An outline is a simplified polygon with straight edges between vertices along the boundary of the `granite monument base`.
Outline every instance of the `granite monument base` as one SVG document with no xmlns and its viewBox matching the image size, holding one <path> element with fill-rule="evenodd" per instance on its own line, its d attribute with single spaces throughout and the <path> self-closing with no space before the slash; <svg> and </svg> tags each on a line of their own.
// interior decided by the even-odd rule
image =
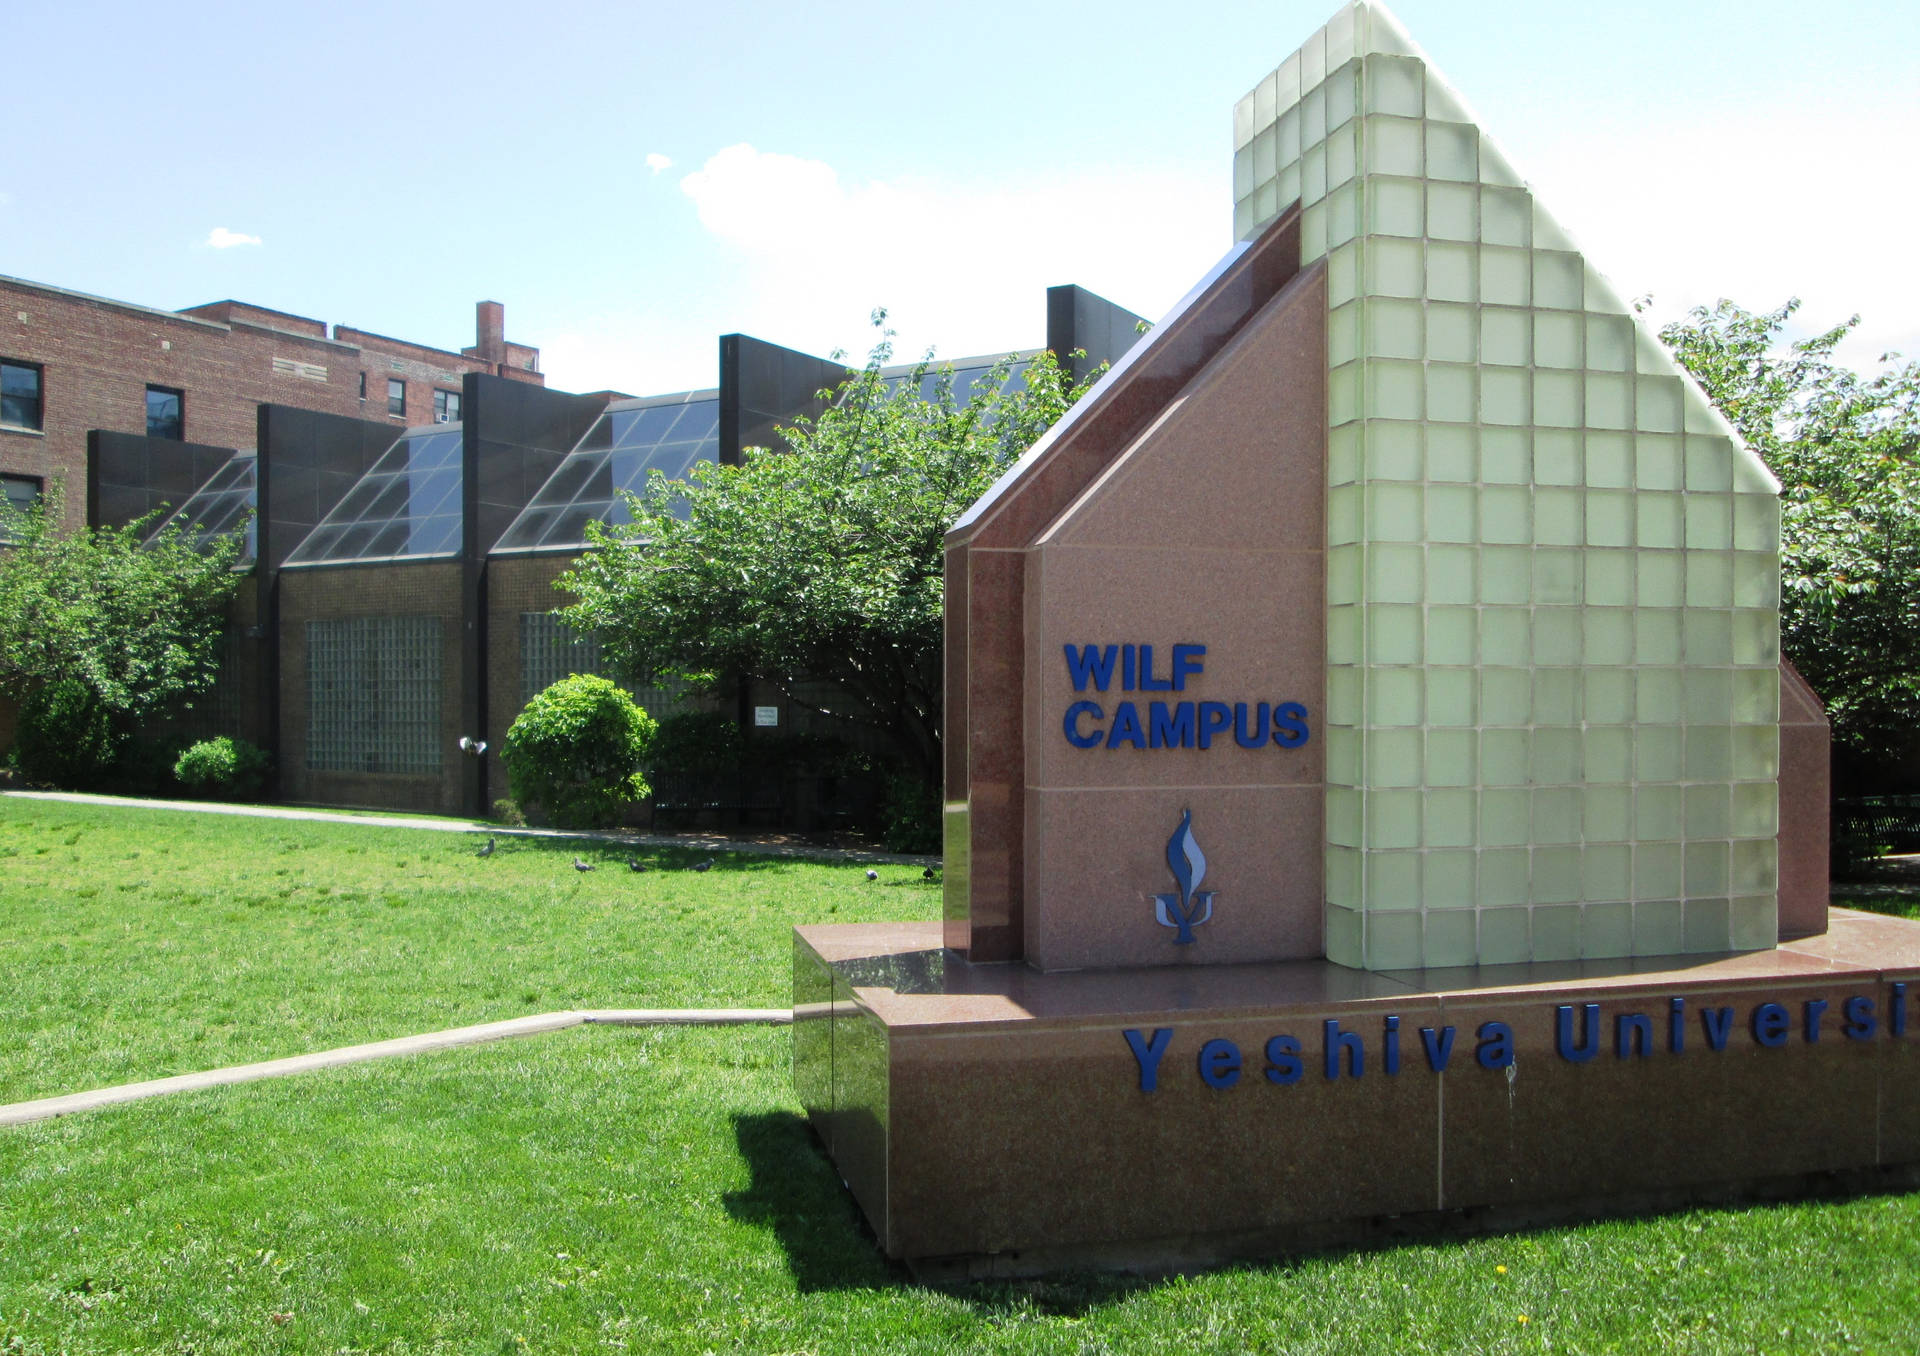
<svg viewBox="0 0 1920 1356">
<path fill-rule="evenodd" d="M 1920 1181 L 1920 923 L 1836 909 L 1827 933 L 1746 954 L 1368 973 L 1320 961 L 1045 974 L 1020 965 L 973 965 L 942 947 L 939 923 L 796 928 L 794 1057 L 797 1088 L 814 1126 L 888 1255 L 933 1275 L 1023 1274 L 1080 1266 L 1156 1269 L 1418 1234 Z"/>
</svg>

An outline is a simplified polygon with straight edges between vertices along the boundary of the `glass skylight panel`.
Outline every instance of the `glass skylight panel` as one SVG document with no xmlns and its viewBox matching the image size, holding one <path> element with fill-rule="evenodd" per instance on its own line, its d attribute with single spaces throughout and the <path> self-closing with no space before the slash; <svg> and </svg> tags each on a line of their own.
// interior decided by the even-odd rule
<svg viewBox="0 0 1920 1356">
<path fill-rule="evenodd" d="M 407 430 L 287 559 L 288 565 L 413 558 L 457 554 L 462 547 L 462 431 L 456 423 Z"/>
<path fill-rule="evenodd" d="M 586 524 L 595 521 L 619 525 L 632 520 L 623 493 L 640 493 L 655 469 L 669 480 L 684 480 L 697 462 L 718 460 L 718 399 L 706 392 L 694 398 L 622 401 L 610 405 L 508 529 L 495 548 L 496 552 L 551 549 L 576 549 L 586 545 Z"/>
<path fill-rule="evenodd" d="M 965 359 L 951 366 L 952 394 L 956 407 L 963 407 L 971 400 L 976 387 L 1001 359 Z M 947 364 L 937 362 L 928 365 L 919 383 L 923 399 L 934 400 L 947 371 Z M 1023 386 L 1031 359 L 1021 358 L 1009 364 L 1006 377 L 1000 391 L 1004 394 L 1017 390 Z M 913 372 L 912 366 L 883 370 L 883 382 L 890 394 L 904 385 Z"/>
<path fill-rule="evenodd" d="M 170 529 L 176 529 L 195 550 L 206 552 L 245 521 L 245 545 L 234 566 L 239 569 L 250 568 L 256 560 L 257 527 L 253 512 L 257 507 L 257 458 L 252 450 L 238 453 L 222 466 L 202 486 L 149 534 L 148 542 Z"/>
</svg>

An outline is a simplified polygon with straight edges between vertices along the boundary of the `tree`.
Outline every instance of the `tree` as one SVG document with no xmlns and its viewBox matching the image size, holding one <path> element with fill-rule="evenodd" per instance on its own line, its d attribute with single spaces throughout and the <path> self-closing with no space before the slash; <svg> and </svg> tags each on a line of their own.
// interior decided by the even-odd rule
<svg viewBox="0 0 1920 1356">
<path fill-rule="evenodd" d="M 1920 363 L 1882 362 L 1882 371 L 1864 376 L 1836 363 L 1833 352 L 1859 319 L 1783 346 L 1780 336 L 1799 305 L 1797 299 L 1767 314 L 1754 314 L 1725 301 L 1664 328 L 1661 336 L 1782 484 L 1782 650 L 1826 702 L 1837 747 L 1857 766 L 1887 768 L 1914 753 L 1920 724 L 1920 435 Z"/>
<path fill-rule="evenodd" d="M 653 718 L 635 704 L 626 692 L 602 676 L 574 674 L 558 681 L 536 695 L 509 727 L 502 753 L 516 799 L 541 806 L 560 828 L 599 827 L 614 823 L 626 807 L 650 794 L 642 769 L 658 728 Z"/>
<path fill-rule="evenodd" d="M 866 366 L 829 393 L 825 412 L 781 431 L 790 451 L 748 450 L 739 466 L 700 463 L 684 484 L 654 477 L 633 503 L 630 525 L 590 528 L 591 547 L 560 585 L 580 596 L 566 616 L 576 627 L 597 629 L 614 664 L 631 674 L 676 674 L 710 686 L 733 675 L 765 680 L 803 708 L 828 711 L 879 731 L 900 767 L 928 789 L 940 785 L 944 534 L 957 517 L 1085 391 L 1045 352 L 1025 367 L 1024 380 L 1004 390 L 1014 359 L 1001 360 L 962 400 L 949 370 L 935 373 L 926 359 L 902 382 L 880 376 L 892 350 L 884 337 Z M 838 695 L 823 705 L 816 697 L 823 685 Z"/>
<path fill-rule="evenodd" d="M 19 698 L 64 679 L 78 680 L 125 727 L 207 689 L 217 675 L 226 605 L 241 581 L 232 569 L 243 544 L 240 532 L 214 543 L 204 554 L 171 530 L 143 544 L 148 519 L 124 527 L 62 532 L 62 488 L 58 483 L 28 512 L 0 507 L 0 567 L 0 690 Z"/>
</svg>

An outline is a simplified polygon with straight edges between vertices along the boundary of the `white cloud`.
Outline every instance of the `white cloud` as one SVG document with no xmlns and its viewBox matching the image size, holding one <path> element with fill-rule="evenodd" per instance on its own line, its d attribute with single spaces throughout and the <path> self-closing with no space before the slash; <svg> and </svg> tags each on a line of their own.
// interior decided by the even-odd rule
<svg viewBox="0 0 1920 1356">
<path fill-rule="evenodd" d="M 259 246 L 263 243 L 260 237 L 231 231 L 222 225 L 212 229 L 204 242 L 205 246 L 215 249 L 223 250 L 239 246 Z"/>
<path fill-rule="evenodd" d="M 670 168 L 674 162 L 670 157 L 658 152 L 647 153 L 643 162 L 656 174 Z"/>
<path fill-rule="evenodd" d="M 871 307 L 886 306 L 897 330 L 896 356 L 905 361 L 935 344 L 941 357 L 957 357 L 1039 346 L 1045 338 L 1045 287 L 1073 281 L 1155 320 L 1229 247 L 1230 199 L 1224 164 L 1208 175 L 1096 168 L 1025 180 L 1000 177 L 977 185 L 930 179 L 848 181 L 826 162 L 759 149 L 744 143 L 721 149 L 680 183 L 729 265 L 727 327 L 819 354 L 841 347 L 859 358 L 876 337 L 864 322 Z"/>
</svg>

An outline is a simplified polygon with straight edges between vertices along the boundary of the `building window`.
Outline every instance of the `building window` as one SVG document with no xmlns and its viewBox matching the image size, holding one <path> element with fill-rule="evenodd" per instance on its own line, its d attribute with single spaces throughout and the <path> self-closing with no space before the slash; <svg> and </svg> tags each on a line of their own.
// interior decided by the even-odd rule
<svg viewBox="0 0 1920 1356">
<path fill-rule="evenodd" d="M 43 426 L 42 370 L 38 365 L 0 359 L 0 425 L 22 429 L 41 430 Z"/>
<path fill-rule="evenodd" d="M 364 371 L 359 374 L 359 385 L 358 398 L 364 402 L 367 397 L 367 375 Z"/>
<path fill-rule="evenodd" d="M 307 626 L 307 678 L 308 700 L 307 765 L 310 770 L 359 773 L 434 774 L 442 768 L 441 728 L 442 620 L 435 615 L 308 621 Z"/>
<path fill-rule="evenodd" d="M 182 440 L 184 435 L 183 392 L 174 389 L 150 385 L 146 389 L 146 432 L 148 437 L 176 440 Z"/>
<path fill-rule="evenodd" d="M 39 501 L 43 490 L 43 482 L 37 477 L 9 474 L 0 474 L 0 492 L 4 492 L 4 502 L 8 508 L 24 513 L 32 510 Z M 0 544 L 10 544 L 16 539 L 4 521 L 0 521 Z"/>
<path fill-rule="evenodd" d="M 434 394 L 434 423 L 460 422 L 461 417 L 461 393 L 435 389 Z"/>
<path fill-rule="evenodd" d="M 552 684 L 572 674 L 599 675 L 602 671 L 601 647 L 597 635 L 575 633 L 556 613 L 521 613 L 520 626 L 522 690 L 521 699 L 523 705 Z"/>
<path fill-rule="evenodd" d="M 389 415 L 404 416 L 406 412 L 406 382 L 398 379 L 389 379 L 387 385 L 388 394 L 387 405 Z"/>
</svg>

